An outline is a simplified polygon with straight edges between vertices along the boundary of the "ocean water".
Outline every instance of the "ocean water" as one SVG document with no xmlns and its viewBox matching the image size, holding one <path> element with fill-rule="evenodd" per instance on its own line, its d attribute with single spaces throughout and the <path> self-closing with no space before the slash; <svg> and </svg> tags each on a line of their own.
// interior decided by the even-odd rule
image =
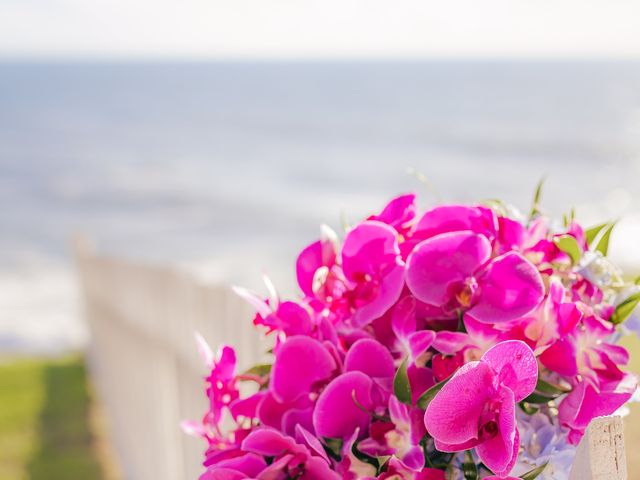
<svg viewBox="0 0 640 480">
<path fill-rule="evenodd" d="M 573 207 L 586 223 L 623 217 L 614 245 L 616 259 L 633 268 L 640 264 L 640 149 L 640 62 L 403 61 L 327 62 L 126 63 L 0 63 L 0 350 L 49 351 L 81 347 L 87 336 L 77 314 L 74 276 L 69 254 L 69 237 L 76 231 L 93 236 L 103 252 L 159 263 L 177 263 L 221 280 L 258 288 L 260 275 L 267 271 L 286 293 L 292 289 L 294 257 L 299 249 L 317 236 L 320 222 L 340 229 L 342 216 L 352 221 L 383 205 L 387 198 L 401 192 L 416 190 L 424 207 L 439 201 L 471 202 L 498 197 L 527 210 L 535 183 L 546 174 L 545 206 L 557 216 Z M 407 172 L 410 167 L 426 175 L 428 188 Z"/>
</svg>

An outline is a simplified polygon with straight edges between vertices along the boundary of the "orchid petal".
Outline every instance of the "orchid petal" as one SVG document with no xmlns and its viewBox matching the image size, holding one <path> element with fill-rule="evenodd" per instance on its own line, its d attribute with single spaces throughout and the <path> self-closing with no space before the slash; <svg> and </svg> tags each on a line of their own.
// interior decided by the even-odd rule
<svg viewBox="0 0 640 480">
<path fill-rule="evenodd" d="M 243 473 L 250 477 L 254 477 L 266 467 L 266 462 L 262 457 L 253 453 L 248 453 L 246 454 L 223 460 L 217 463 L 217 466 L 223 468 L 229 468 Z"/>
<path fill-rule="evenodd" d="M 242 449 L 245 451 L 255 453 L 259 455 L 271 457 L 278 457 L 286 453 L 295 453 L 300 448 L 293 438 L 287 436 L 274 429 L 268 428 L 252 431 L 242 442 Z"/>
<path fill-rule="evenodd" d="M 190 420 L 185 420 L 180 423 L 180 426 L 183 432 L 188 435 L 198 437 L 204 437 L 208 433 L 201 422 L 197 422 Z"/>
<path fill-rule="evenodd" d="M 477 303 L 469 310 L 469 314 L 479 321 L 489 323 L 504 322 L 517 319 L 531 312 L 540 304 L 544 296 L 544 286 L 540 275 L 536 267 L 523 257 L 516 253 L 510 252 L 494 259 L 489 265 L 484 273 L 478 278 L 481 294 Z"/>
<path fill-rule="evenodd" d="M 544 366 L 553 371 L 569 377 L 576 375 L 578 373 L 577 354 L 577 345 L 568 338 L 561 338 L 556 341 L 540 355 L 540 361 Z"/>
<path fill-rule="evenodd" d="M 342 250 L 342 263 L 344 275 L 349 281 L 357 283 L 364 282 L 374 286 L 373 298 L 358 299 L 363 302 L 354 312 L 351 321 L 355 327 L 361 327 L 380 317 L 398 300 L 404 286 L 404 264 L 401 258 L 397 240 L 397 232 L 391 227 L 378 221 L 365 221 L 354 228 L 347 234 Z"/>
<path fill-rule="evenodd" d="M 236 286 L 231 286 L 232 290 L 240 297 L 245 300 L 248 304 L 252 306 L 259 315 L 265 318 L 270 315 L 273 311 L 272 309 L 264 300 L 254 293 L 242 287 Z"/>
<path fill-rule="evenodd" d="M 308 245 L 299 255 L 296 262 L 296 273 L 298 284 L 304 294 L 308 296 L 313 296 L 313 281 L 317 270 L 322 267 L 327 267 L 329 268 L 335 264 L 336 256 L 334 245 L 331 241 L 326 240 L 324 241 L 320 240 Z"/>
<path fill-rule="evenodd" d="M 419 357 L 429 349 L 433 342 L 436 336 L 435 332 L 431 330 L 420 330 L 422 331 L 415 332 L 409 335 L 408 340 L 409 347 L 412 361 L 416 361 Z"/>
<path fill-rule="evenodd" d="M 297 409 L 307 409 L 311 404 L 310 399 L 306 396 L 302 396 L 293 402 L 291 403 L 282 403 L 277 400 L 271 392 L 267 391 L 262 400 L 258 405 L 256 414 L 261 423 L 264 425 L 270 426 L 279 430 L 283 430 L 283 419 L 287 412 Z"/>
<path fill-rule="evenodd" d="M 477 207 L 461 205 L 443 205 L 432 209 L 426 212 L 416 224 L 414 234 L 420 238 L 430 238 L 443 233 L 462 231 L 469 231 L 482 234 L 490 238 L 494 236 L 497 228 L 497 221 L 493 212 L 489 209 L 482 207 Z"/>
<path fill-rule="evenodd" d="M 323 345 L 316 340 L 305 336 L 292 336 L 287 339 L 278 350 L 271 374 L 270 388 L 276 398 L 282 402 L 289 402 L 310 392 L 315 383 L 328 379 L 336 368 L 335 360 Z"/>
<path fill-rule="evenodd" d="M 401 195 L 392 199 L 383 209 L 379 214 L 370 216 L 367 220 L 377 220 L 393 227 L 400 232 L 414 219 L 416 213 L 415 194 L 409 194 Z"/>
<path fill-rule="evenodd" d="M 310 407 L 305 409 L 290 409 L 285 412 L 282 417 L 282 430 L 286 435 L 294 436 L 296 432 L 296 427 L 301 426 L 309 430 L 314 430 L 312 416 L 313 418 L 313 408 Z"/>
<path fill-rule="evenodd" d="M 467 231 L 441 234 L 419 243 L 409 257 L 407 263 L 407 284 L 412 293 L 421 301 L 438 306 L 446 304 L 450 299 L 451 287 L 458 283 L 464 282 L 469 277 L 491 257 L 491 245 L 486 237 Z"/>
<path fill-rule="evenodd" d="M 519 222 L 513 219 L 506 217 L 498 217 L 498 224 L 499 228 L 498 233 L 498 242 L 501 248 L 501 251 L 517 250 L 523 243 L 525 235 L 525 227 Z"/>
<path fill-rule="evenodd" d="M 247 418 L 256 418 L 259 405 L 267 394 L 267 391 L 259 391 L 248 397 L 236 400 L 229 405 L 229 409 L 235 421 L 241 416 Z"/>
<path fill-rule="evenodd" d="M 215 359 L 212 349 L 202 335 L 198 332 L 194 332 L 194 335 L 197 346 L 198 352 L 205 364 L 209 368 L 213 368 L 215 363 L 214 359 Z"/>
<path fill-rule="evenodd" d="M 412 296 L 408 295 L 401 299 L 400 299 L 391 312 L 391 326 L 393 331 L 397 338 L 405 338 L 411 333 L 416 331 L 416 301 Z"/>
<path fill-rule="evenodd" d="M 483 462 L 490 470 L 499 475 L 509 473 L 515 462 L 519 448 L 518 433 L 516 426 L 514 393 L 509 388 L 501 387 L 499 396 L 501 403 L 498 419 L 498 432 L 496 436 L 481 443 L 476 447 L 476 451 Z"/>
<path fill-rule="evenodd" d="M 346 439 L 352 434 L 358 428 L 362 435 L 366 435 L 371 416 L 363 408 L 369 411 L 373 410 L 372 391 L 373 383 L 371 379 L 361 372 L 353 371 L 342 374 L 334 379 L 321 394 L 317 401 L 313 417 L 314 426 L 317 434 L 322 437 Z"/>
<path fill-rule="evenodd" d="M 515 401 L 518 402 L 522 400 L 532 393 L 535 388 L 538 377 L 538 367 L 536 359 L 532 350 L 526 343 L 518 340 L 504 341 L 492 347 L 482 356 L 481 360 L 491 366 L 497 376 L 500 383 L 510 388 L 515 396 Z"/>
<path fill-rule="evenodd" d="M 328 463 L 331 463 L 322 445 L 316 436 L 309 431 L 301 425 L 297 425 L 295 428 L 296 434 L 302 441 L 306 443 L 309 448 Z"/>
<path fill-rule="evenodd" d="M 453 355 L 469 346 L 474 346 L 468 333 L 445 331 L 437 332 L 432 347 L 445 355 Z"/>
<path fill-rule="evenodd" d="M 341 254 L 343 270 L 347 279 L 354 280 L 361 274 L 378 275 L 381 267 L 393 268 L 395 266 L 403 266 L 399 256 L 399 250 L 397 242 L 397 234 L 394 229 L 383 223 L 376 221 L 366 221 L 361 223 L 348 232 L 344 242 Z"/>
<path fill-rule="evenodd" d="M 483 362 L 469 362 L 460 368 L 428 405 L 425 415 L 425 425 L 430 435 L 440 442 L 448 444 L 461 444 L 477 438 L 479 421 L 485 405 L 492 397 L 492 388 L 495 378 L 495 373 L 489 365 Z"/>
<path fill-rule="evenodd" d="M 411 390 L 412 398 L 412 403 L 415 405 L 422 394 L 432 387 L 435 383 L 434 377 L 432 369 L 415 365 L 415 363 L 410 363 L 407 368 L 407 373 Z"/>
<path fill-rule="evenodd" d="M 386 378 L 394 377 L 395 372 L 394 360 L 389 350 L 376 340 L 364 338 L 359 340 L 353 344 L 347 353 L 344 362 L 344 367 L 345 371 L 360 371 L 371 377 Z"/>
<path fill-rule="evenodd" d="M 634 374 L 626 373 L 621 380 L 603 383 L 600 387 L 600 392 L 596 391 L 593 386 L 580 381 L 569 394 L 560 402 L 558 417 L 562 425 L 571 429 L 573 434 L 569 436 L 570 443 L 577 444 L 589 423 L 594 417 L 610 415 L 631 398 L 637 387 L 637 379 Z"/>
<path fill-rule="evenodd" d="M 309 457 L 306 462 L 304 472 L 299 478 L 299 480 L 341 480 L 341 477 L 334 471 L 330 467 L 323 459 L 316 457 Z"/>
<path fill-rule="evenodd" d="M 219 348 L 216 356 L 215 365 L 216 374 L 217 378 L 230 379 L 234 377 L 237 363 L 235 350 L 231 346 L 224 345 Z"/>
<path fill-rule="evenodd" d="M 227 468 L 213 468 L 215 469 L 210 469 L 203 473 L 199 478 L 199 480 L 235 480 L 248 479 L 247 475 L 243 473 L 233 469 Z"/>
</svg>

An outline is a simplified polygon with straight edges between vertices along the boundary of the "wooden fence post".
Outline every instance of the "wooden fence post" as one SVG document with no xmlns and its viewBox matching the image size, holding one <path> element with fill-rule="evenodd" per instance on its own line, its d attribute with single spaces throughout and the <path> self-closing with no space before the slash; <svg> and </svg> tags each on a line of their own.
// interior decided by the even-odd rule
<svg viewBox="0 0 640 480">
<path fill-rule="evenodd" d="M 627 480 L 627 472 L 622 419 L 618 416 L 594 418 L 591 422 L 577 449 L 576 454 L 570 476 L 570 480 Z"/>
<path fill-rule="evenodd" d="M 90 372 L 106 411 L 112 441 L 125 479 L 138 480 L 194 480 L 200 475 L 205 441 L 187 437 L 179 427 L 182 419 L 201 419 L 207 405 L 204 389 L 205 367 L 198 355 L 193 332 L 198 330 L 215 348 L 223 342 L 236 347 L 240 370 L 264 359 L 264 353 L 268 348 L 252 325 L 253 312 L 227 285 L 213 285 L 202 282 L 187 273 L 170 268 L 139 264 L 96 254 L 89 241 L 79 240 L 74 243 L 74 251 L 78 267 L 85 314 L 91 334 L 88 356 Z"/>
</svg>

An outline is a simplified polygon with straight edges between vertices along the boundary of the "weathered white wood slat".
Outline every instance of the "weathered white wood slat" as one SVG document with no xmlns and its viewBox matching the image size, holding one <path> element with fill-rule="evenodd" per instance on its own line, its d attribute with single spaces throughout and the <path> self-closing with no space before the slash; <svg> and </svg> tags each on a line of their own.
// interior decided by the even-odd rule
<svg viewBox="0 0 640 480">
<path fill-rule="evenodd" d="M 236 346 L 241 370 L 264 359 L 264 353 L 268 347 L 251 326 L 253 311 L 226 286 L 206 284 L 186 273 L 167 268 L 139 264 L 95 254 L 89 245 L 77 244 L 75 250 L 84 302 L 84 311 L 92 334 L 88 355 L 92 377 L 107 414 L 111 437 L 125 478 L 135 480 L 168 480 L 197 479 L 200 473 L 204 443 L 199 439 L 190 438 L 181 432 L 179 425 L 183 419 L 200 419 L 206 409 L 203 376 L 207 371 L 197 353 L 193 333 L 198 330 L 214 347 L 224 343 Z"/>
<path fill-rule="evenodd" d="M 196 480 L 201 472 L 203 441 L 182 434 L 178 426 L 182 419 L 199 419 L 206 407 L 203 385 L 204 368 L 195 348 L 193 332 L 198 330 L 214 347 L 223 343 L 235 346 L 241 369 L 263 360 L 268 346 L 251 325 L 253 311 L 226 286 L 206 284 L 185 273 L 173 269 L 139 264 L 95 254 L 89 245 L 77 244 L 75 250 L 84 301 L 85 313 L 92 335 L 89 351 L 89 363 L 93 379 L 108 416 L 111 436 L 125 478 L 133 480 Z M 578 449 L 570 480 L 627 480 L 627 475 L 621 418 L 604 416 L 593 421 Z"/>
<path fill-rule="evenodd" d="M 592 420 L 578 448 L 569 480 L 627 480 L 627 469 L 622 419 L 616 415 L 611 417 L 600 417 Z"/>
</svg>

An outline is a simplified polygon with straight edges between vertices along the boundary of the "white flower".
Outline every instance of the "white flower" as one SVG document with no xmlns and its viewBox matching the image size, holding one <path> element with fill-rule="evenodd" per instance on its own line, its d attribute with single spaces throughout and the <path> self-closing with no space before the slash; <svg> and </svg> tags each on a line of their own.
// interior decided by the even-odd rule
<svg viewBox="0 0 640 480">
<path fill-rule="evenodd" d="M 618 286 L 622 283 L 620 270 L 598 251 L 586 251 L 583 255 L 580 261 L 577 271 L 589 281 L 601 289 Z"/>
</svg>

